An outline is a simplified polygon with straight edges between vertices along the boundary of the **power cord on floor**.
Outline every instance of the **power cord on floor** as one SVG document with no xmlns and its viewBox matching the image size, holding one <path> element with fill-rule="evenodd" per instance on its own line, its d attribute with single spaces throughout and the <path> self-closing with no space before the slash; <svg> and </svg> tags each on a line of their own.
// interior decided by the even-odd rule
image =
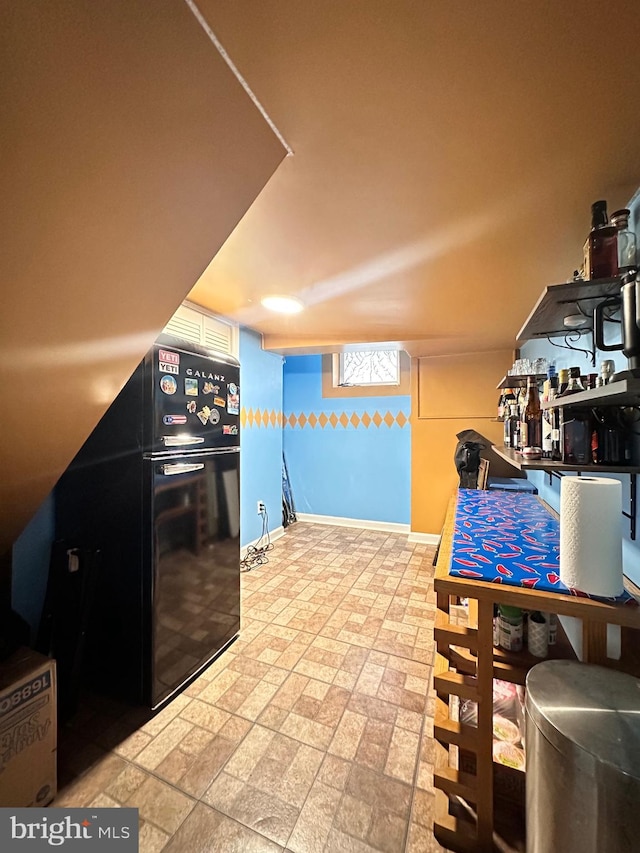
<svg viewBox="0 0 640 853">
<path fill-rule="evenodd" d="M 262 518 L 262 531 L 261 535 L 255 544 L 248 546 L 246 555 L 241 561 L 240 565 L 242 573 L 250 571 L 257 566 L 268 563 L 267 553 L 273 549 L 268 528 L 268 515 L 266 508 L 261 512 Z"/>
</svg>

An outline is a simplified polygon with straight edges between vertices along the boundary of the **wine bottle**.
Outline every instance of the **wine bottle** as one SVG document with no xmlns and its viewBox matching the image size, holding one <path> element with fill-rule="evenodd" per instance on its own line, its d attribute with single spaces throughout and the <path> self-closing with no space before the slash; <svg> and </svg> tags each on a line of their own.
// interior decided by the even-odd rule
<svg viewBox="0 0 640 853">
<path fill-rule="evenodd" d="M 534 376 L 528 377 L 527 392 L 527 400 L 524 411 L 524 417 L 523 421 L 526 426 L 526 443 L 523 442 L 523 447 L 541 448 L 542 444 L 542 418 L 538 388 L 537 381 Z"/>
</svg>

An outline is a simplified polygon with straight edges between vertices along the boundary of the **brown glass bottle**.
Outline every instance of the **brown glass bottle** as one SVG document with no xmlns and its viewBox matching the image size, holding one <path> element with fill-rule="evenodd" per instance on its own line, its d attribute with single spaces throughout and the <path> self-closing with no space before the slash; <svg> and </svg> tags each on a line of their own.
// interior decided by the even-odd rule
<svg viewBox="0 0 640 853">
<path fill-rule="evenodd" d="M 615 277 L 618 273 L 617 227 L 608 224 L 607 209 L 607 202 L 601 199 L 592 204 L 591 210 L 592 214 L 591 228 L 584 247 L 584 262 L 585 276 L 590 280 L 594 279 Z"/>
<path fill-rule="evenodd" d="M 542 448 L 542 416 L 537 381 L 534 376 L 528 377 L 527 394 L 527 400 L 524 410 L 523 425 L 525 425 L 526 436 L 523 442 L 523 447 L 529 447 Z"/>
</svg>

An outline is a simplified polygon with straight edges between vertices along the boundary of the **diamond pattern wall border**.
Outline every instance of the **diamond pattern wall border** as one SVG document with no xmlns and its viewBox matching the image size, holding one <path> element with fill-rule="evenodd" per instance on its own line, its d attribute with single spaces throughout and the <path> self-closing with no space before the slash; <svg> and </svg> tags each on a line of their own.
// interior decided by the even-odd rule
<svg viewBox="0 0 640 853">
<path fill-rule="evenodd" d="M 383 413 L 376 411 L 372 413 L 343 412 L 319 413 L 290 412 L 286 414 L 281 411 L 246 408 L 242 407 L 240 414 L 240 421 L 243 428 L 281 428 L 285 427 L 298 428 L 325 429 L 328 425 L 334 429 L 338 427 L 346 429 L 350 427 L 357 429 L 363 428 L 367 429 L 373 425 L 378 428 L 385 426 L 390 428 L 396 424 L 402 428 L 411 424 L 408 415 L 401 411 L 395 414 L 388 411 Z"/>
</svg>

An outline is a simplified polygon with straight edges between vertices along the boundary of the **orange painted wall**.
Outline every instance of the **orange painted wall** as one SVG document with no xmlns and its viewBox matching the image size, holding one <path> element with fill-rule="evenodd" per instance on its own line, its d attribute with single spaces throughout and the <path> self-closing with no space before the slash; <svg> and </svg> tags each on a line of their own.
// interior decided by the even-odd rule
<svg viewBox="0 0 640 853">
<path fill-rule="evenodd" d="M 444 520 L 448 500 L 459 481 L 453 458 L 458 439 L 456 434 L 465 429 L 475 429 L 494 443 L 501 443 L 503 434 L 503 424 L 495 421 L 499 393 L 495 387 L 513 362 L 513 350 L 412 359 L 412 411 L 411 418 L 412 440 L 412 469 L 411 528 L 413 532 L 439 534 Z"/>
<path fill-rule="evenodd" d="M 183 1 L 109 0 L 105 3 L 70 0 L 35 3 L 12 0 L 3 4 L 3 25 L 0 31 L 0 75 L 3 109 L 0 226 L 2 257 L 3 306 L 0 315 L 0 353 L 3 381 L 1 430 L 0 557 L 9 548 L 165 324 L 282 160 L 286 152 Z"/>
</svg>

